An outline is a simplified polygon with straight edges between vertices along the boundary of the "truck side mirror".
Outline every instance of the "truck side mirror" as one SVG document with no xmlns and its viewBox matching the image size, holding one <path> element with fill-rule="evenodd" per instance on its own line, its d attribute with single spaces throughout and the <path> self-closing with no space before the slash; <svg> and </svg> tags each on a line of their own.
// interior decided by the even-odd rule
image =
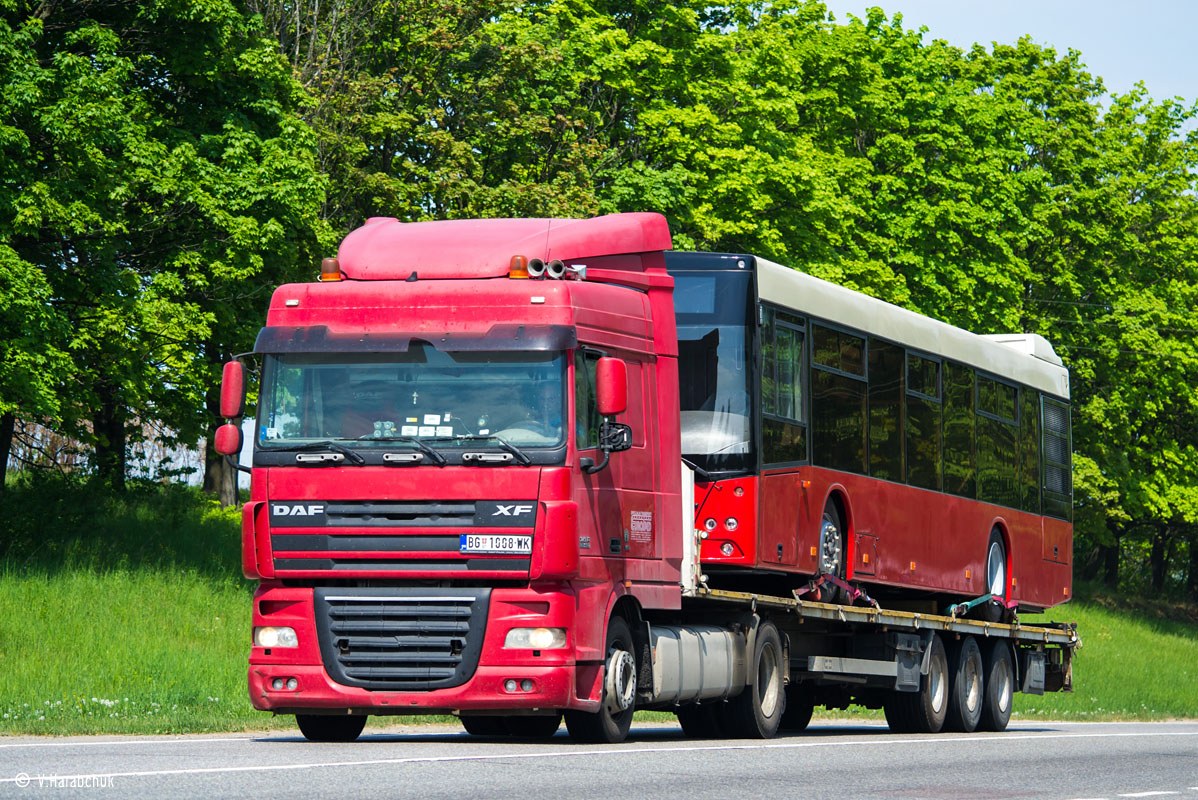
<svg viewBox="0 0 1198 800">
<path fill-rule="evenodd" d="M 230 456 L 238 454 L 242 447 L 242 431 L 239 425 L 232 423 L 227 423 L 220 426 L 216 431 L 213 443 L 213 448 L 219 455 Z"/>
<path fill-rule="evenodd" d="M 239 361 L 230 361 L 225 364 L 223 369 L 220 402 L 220 412 L 221 416 L 228 419 L 241 417 L 243 413 L 246 394 L 246 386 L 244 376 L 244 367 Z"/>
<path fill-rule="evenodd" d="M 597 361 L 596 384 L 596 396 L 599 415 L 606 417 L 621 413 L 627 409 L 627 372 L 625 363 L 621 359 L 610 357 L 602 357 Z"/>
</svg>

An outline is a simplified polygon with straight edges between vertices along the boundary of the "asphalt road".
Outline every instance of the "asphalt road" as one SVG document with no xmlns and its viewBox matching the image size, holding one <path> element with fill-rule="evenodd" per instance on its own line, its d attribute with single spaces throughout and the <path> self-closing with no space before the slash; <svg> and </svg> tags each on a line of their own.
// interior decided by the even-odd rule
<svg viewBox="0 0 1198 800">
<path fill-rule="evenodd" d="M 684 739 L 676 726 L 636 726 L 628 743 L 610 746 L 577 746 L 561 730 L 553 740 L 535 743 L 473 738 L 450 726 L 418 727 L 366 734 L 354 744 L 310 744 L 293 734 L 142 737 L 0 738 L 0 797 L 260 797 L 334 798 L 395 797 L 547 800 L 551 798 L 813 798 L 1113 798 L 1168 797 L 1198 800 L 1198 722 L 1138 723 L 1017 723 L 1002 734 L 891 735 L 883 725 L 817 722 L 804 734 L 762 742 Z"/>
</svg>

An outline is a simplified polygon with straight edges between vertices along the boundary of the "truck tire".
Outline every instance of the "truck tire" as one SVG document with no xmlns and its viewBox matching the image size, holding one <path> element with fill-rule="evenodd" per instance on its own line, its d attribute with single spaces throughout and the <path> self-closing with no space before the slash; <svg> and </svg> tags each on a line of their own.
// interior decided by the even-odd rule
<svg viewBox="0 0 1198 800">
<path fill-rule="evenodd" d="M 516 738 L 537 739 L 547 739 L 553 737 L 559 729 L 562 719 L 561 713 L 549 716 L 511 716 L 503 718 L 507 733 Z"/>
<path fill-rule="evenodd" d="M 786 705 L 780 721 L 780 730 L 793 733 L 798 733 L 806 730 L 813 714 L 814 704 L 810 698 L 807 690 L 799 683 L 791 683 L 786 690 Z"/>
<path fill-rule="evenodd" d="M 689 738 L 708 739 L 719 738 L 723 735 L 722 710 L 723 701 L 717 700 L 709 703 L 688 705 L 679 707 L 676 712 L 680 725 L 685 736 Z"/>
<path fill-rule="evenodd" d="M 922 675 L 920 689 L 916 692 L 892 692 L 884 705 L 885 717 L 892 731 L 898 733 L 938 733 L 943 727 L 948 705 L 948 664 L 944 646 L 938 634 L 933 634 L 928 647 L 930 651 L 928 675 Z"/>
<path fill-rule="evenodd" d="M 971 733 L 976 730 L 982 713 L 983 703 L 983 666 L 981 652 L 973 636 L 965 636 L 950 649 L 949 662 L 948 706 L 943 730 Z"/>
<path fill-rule="evenodd" d="M 1006 642 L 995 641 L 988 644 L 983 653 L 984 690 L 981 714 L 978 726 L 978 730 L 999 732 L 1005 730 L 1009 722 L 1013 706 L 1013 697 L 1015 681 L 1013 664 L 1010 648 Z"/>
<path fill-rule="evenodd" d="M 606 642 L 607 661 L 605 665 L 601 706 L 599 712 L 567 711 L 565 715 L 566 726 L 572 738 L 579 742 L 592 743 L 618 743 L 627 738 L 635 708 L 636 675 L 633 640 L 628 624 L 621 616 L 615 616 L 609 621 Z M 623 697 L 614 697 L 613 688 L 623 693 Z M 627 701 L 621 709 L 621 701 Z"/>
<path fill-rule="evenodd" d="M 758 625 L 750 666 L 751 674 L 756 678 L 740 693 L 725 703 L 723 716 L 727 733 L 738 738 L 753 738 L 764 739 L 773 738 L 777 733 L 786 704 L 783 653 L 780 634 L 773 622 L 763 621 Z"/>
<path fill-rule="evenodd" d="M 314 742 L 351 742 L 356 740 L 364 728 L 367 719 L 367 715 L 319 715 L 297 714 L 296 721 L 301 732 L 307 740 Z"/>
</svg>

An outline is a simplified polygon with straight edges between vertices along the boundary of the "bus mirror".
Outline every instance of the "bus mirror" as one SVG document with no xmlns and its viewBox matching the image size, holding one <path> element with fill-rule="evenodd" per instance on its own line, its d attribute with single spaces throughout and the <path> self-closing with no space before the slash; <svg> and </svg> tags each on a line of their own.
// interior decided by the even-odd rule
<svg viewBox="0 0 1198 800">
<path fill-rule="evenodd" d="M 242 416 L 246 394 L 243 365 L 237 361 L 230 361 L 225 364 L 223 369 L 220 402 L 220 415 L 225 418 L 236 418 Z"/>
<path fill-rule="evenodd" d="M 219 455 L 232 456 L 238 454 L 242 447 L 242 431 L 239 425 L 227 423 L 220 426 L 217 430 L 214 439 L 213 448 Z"/>
<path fill-rule="evenodd" d="M 624 412 L 627 406 L 627 376 L 626 365 L 621 359 L 609 357 L 602 357 L 597 362 L 596 385 L 597 403 L 599 414 L 603 416 L 612 416 Z"/>
</svg>

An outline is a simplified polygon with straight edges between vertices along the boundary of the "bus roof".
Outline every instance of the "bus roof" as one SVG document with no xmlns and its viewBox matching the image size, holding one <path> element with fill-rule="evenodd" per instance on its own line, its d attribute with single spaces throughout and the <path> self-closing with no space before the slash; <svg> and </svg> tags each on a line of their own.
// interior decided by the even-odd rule
<svg viewBox="0 0 1198 800">
<path fill-rule="evenodd" d="M 759 299 L 802 312 L 810 316 L 880 337 L 932 355 L 940 356 L 1065 399 L 1069 398 L 1069 376 L 1060 359 L 1046 340 L 1036 334 L 1017 334 L 979 335 L 761 258 L 756 257 Z"/>
</svg>

